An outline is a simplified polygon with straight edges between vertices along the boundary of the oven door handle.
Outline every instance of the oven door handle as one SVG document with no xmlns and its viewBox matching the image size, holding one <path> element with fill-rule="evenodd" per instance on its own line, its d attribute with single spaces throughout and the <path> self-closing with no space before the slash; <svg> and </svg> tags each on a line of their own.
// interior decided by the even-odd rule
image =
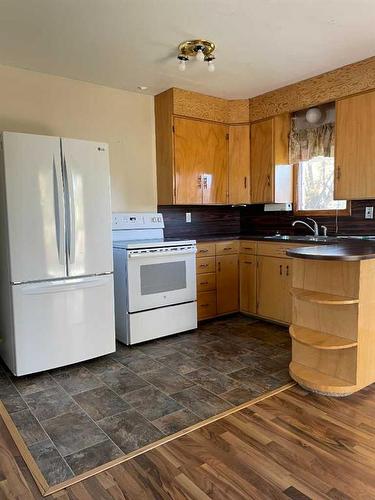
<svg viewBox="0 0 375 500">
<path fill-rule="evenodd" d="M 138 253 L 128 253 L 128 258 L 131 259 L 137 258 L 136 259 L 142 258 L 145 259 L 145 258 L 166 257 L 174 257 L 186 255 L 194 255 L 196 252 L 196 248 L 191 250 L 175 252 L 165 252 L 155 253 L 151 252 L 143 253 L 136 254 Z"/>
</svg>

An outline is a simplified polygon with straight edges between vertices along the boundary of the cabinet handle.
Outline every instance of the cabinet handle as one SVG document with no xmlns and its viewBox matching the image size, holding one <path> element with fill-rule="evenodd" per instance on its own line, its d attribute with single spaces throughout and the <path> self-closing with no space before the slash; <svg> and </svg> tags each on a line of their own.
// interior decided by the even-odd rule
<svg viewBox="0 0 375 500">
<path fill-rule="evenodd" d="M 280 265 L 279 268 L 279 274 L 282 275 L 282 265 Z"/>
<path fill-rule="evenodd" d="M 218 265 L 218 272 L 222 271 L 221 270 L 221 263 L 219 260 Z"/>
<path fill-rule="evenodd" d="M 208 249 L 201 249 L 197 252 L 200 253 L 207 253 L 208 251 Z"/>
<path fill-rule="evenodd" d="M 198 187 L 201 188 L 202 186 L 202 177 L 200 174 L 198 177 Z"/>
<path fill-rule="evenodd" d="M 200 264 L 199 267 L 203 268 L 207 268 L 208 266 L 208 264 Z"/>
<path fill-rule="evenodd" d="M 270 175 L 267 175 L 267 185 L 270 186 L 271 184 L 271 180 Z"/>
<path fill-rule="evenodd" d="M 246 190 L 247 186 L 247 178 L 245 175 L 244 180 L 244 187 Z"/>
<path fill-rule="evenodd" d="M 232 250 L 232 247 L 224 247 L 224 249 L 222 250 L 227 251 Z"/>
<path fill-rule="evenodd" d="M 200 285 L 208 285 L 209 284 L 208 281 L 203 281 L 205 282 L 200 282 Z"/>
<path fill-rule="evenodd" d="M 208 183 L 207 178 L 205 175 L 203 178 L 203 188 L 206 189 L 208 188 Z"/>
<path fill-rule="evenodd" d="M 207 307 L 210 305 L 208 304 L 200 304 L 200 307 Z"/>
<path fill-rule="evenodd" d="M 336 177 L 338 181 L 341 177 L 341 168 L 339 165 L 337 168 L 337 175 Z"/>
<path fill-rule="evenodd" d="M 289 276 L 289 265 L 287 265 L 286 268 L 286 276 Z"/>
<path fill-rule="evenodd" d="M 252 264 L 252 262 L 250 261 L 244 261 L 245 264 Z"/>
</svg>

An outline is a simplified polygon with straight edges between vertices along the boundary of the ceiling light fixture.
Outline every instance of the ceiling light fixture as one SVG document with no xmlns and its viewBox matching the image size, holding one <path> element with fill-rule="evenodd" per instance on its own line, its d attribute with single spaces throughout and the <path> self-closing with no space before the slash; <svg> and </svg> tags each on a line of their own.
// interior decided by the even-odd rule
<svg viewBox="0 0 375 500">
<path fill-rule="evenodd" d="M 215 69 L 214 61 L 215 59 L 213 52 L 215 49 L 215 44 L 209 41 L 200 39 L 198 40 L 194 40 L 186 41 L 182 43 L 178 46 L 178 54 L 177 58 L 179 61 L 179 71 L 186 71 L 186 64 L 189 60 L 189 57 L 196 57 L 197 60 L 201 62 L 208 62 L 208 71 L 212 73 Z"/>
</svg>

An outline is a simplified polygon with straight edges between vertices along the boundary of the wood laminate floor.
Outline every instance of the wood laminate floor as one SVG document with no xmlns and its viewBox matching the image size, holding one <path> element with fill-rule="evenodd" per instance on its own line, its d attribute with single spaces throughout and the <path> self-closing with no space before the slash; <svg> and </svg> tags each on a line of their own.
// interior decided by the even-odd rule
<svg viewBox="0 0 375 500">
<path fill-rule="evenodd" d="M 375 384 L 347 398 L 336 399 L 309 394 L 297 386 L 222 419 L 55 494 L 50 498 L 84 500 L 97 499 L 245 499 L 321 499 L 375 499 Z M 41 497 L 7 430 L 0 424 L 0 498 L 13 499 L 32 499 Z"/>
</svg>

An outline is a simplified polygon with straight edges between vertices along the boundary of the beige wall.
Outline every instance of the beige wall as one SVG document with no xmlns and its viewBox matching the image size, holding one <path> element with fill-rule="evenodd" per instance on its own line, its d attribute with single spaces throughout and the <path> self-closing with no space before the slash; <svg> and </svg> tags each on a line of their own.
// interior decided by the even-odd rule
<svg viewBox="0 0 375 500">
<path fill-rule="evenodd" d="M 156 209 L 156 177 L 153 97 L 106 87 L 5 66 L 0 66 L 0 130 L 14 131 L 102 141 L 109 143 L 110 151 L 112 198 L 112 211 L 144 211 Z"/>
</svg>

